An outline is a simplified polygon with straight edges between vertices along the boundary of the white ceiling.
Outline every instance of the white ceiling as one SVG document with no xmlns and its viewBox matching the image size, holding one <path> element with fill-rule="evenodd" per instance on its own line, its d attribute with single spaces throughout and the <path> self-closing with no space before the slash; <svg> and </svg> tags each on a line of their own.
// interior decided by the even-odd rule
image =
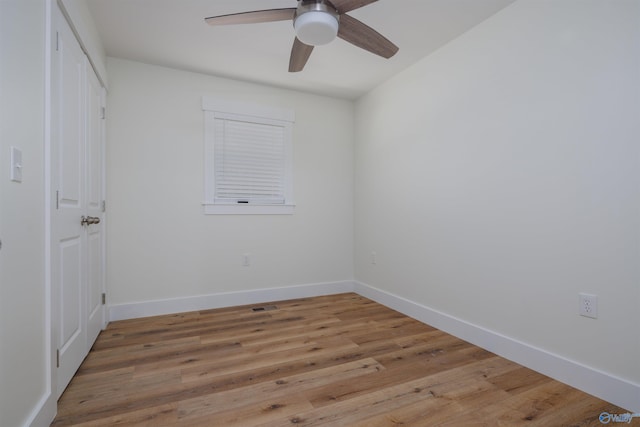
<svg viewBox="0 0 640 427">
<path fill-rule="evenodd" d="M 315 48 L 304 70 L 299 73 L 289 73 L 287 69 L 294 34 L 291 22 L 281 22 L 213 27 L 204 22 L 205 17 L 232 13 L 275 8 L 296 7 L 296 0 L 86 0 L 97 26 L 108 56 L 116 57 L 185 70 L 351 99 L 355 99 L 390 77 L 428 55 L 516 0 L 382 0 L 349 13 L 375 29 L 401 48 L 392 59 L 384 59 L 360 49 L 340 39 L 328 45 Z"/>
</svg>

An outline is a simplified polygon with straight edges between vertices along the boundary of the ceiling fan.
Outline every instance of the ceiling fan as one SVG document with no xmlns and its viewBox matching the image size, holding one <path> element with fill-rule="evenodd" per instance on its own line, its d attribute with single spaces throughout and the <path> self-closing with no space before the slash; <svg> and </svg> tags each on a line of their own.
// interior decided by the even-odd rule
<svg viewBox="0 0 640 427">
<path fill-rule="evenodd" d="M 315 46 L 327 44 L 334 40 L 336 36 L 358 47 L 385 58 L 390 58 L 400 49 L 379 33 L 360 21 L 348 15 L 348 12 L 373 3 L 378 0 L 298 0 L 298 7 L 254 11 L 209 17 L 204 19 L 207 23 L 214 26 L 221 25 L 246 24 L 279 21 L 292 20 L 296 35 L 291 52 L 289 67 L 289 72 L 298 72 L 303 69 Z"/>
</svg>

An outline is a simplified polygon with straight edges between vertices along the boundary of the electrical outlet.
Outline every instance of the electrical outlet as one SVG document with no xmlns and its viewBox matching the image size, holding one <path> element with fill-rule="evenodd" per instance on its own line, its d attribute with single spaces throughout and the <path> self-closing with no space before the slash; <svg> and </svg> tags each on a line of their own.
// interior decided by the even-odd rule
<svg viewBox="0 0 640 427">
<path fill-rule="evenodd" d="M 371 254 L 371 264 L 375 265 L 376 263 L 377 265 L 377 253 L 374 251 L 372 251 Z"/>
<path fill-rule="evenodd" d="M 594 318 L 594 319 L 598 317 L 597 296 L 591 294 L 579 293 L 579 315 L 587 317 Z"/>
<path fill-rule="evenodd" d="M 243 257 L 242 265 L 245 267 L 249 267 L 251 264 L 251 254 L 249 253 L 245 253 L 243 256 Z"/>
</svg>

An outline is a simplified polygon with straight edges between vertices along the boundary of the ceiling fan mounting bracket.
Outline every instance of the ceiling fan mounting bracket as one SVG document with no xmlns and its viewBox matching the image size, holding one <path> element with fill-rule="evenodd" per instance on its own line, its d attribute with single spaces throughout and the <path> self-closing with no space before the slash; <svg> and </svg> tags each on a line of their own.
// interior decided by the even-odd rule
<svg viewBox="0 0 640 427">
<path fill-rule="evenodd" d="M 339 13 L 337 9 L 329 2 L 325 0 L 298 0 L 299 4 L 296 11 L 295 16 L 296 17 L 308 12 L 315 11 L 326 12 L 337 18 L 339 17 Z"/>
</svg>

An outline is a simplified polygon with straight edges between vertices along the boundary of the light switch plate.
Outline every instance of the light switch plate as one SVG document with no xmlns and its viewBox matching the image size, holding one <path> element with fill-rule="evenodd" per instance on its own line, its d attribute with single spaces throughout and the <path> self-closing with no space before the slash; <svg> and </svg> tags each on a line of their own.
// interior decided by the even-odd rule
<svg viewBox="0 0 640 427">
<path fill-rule="evenodd" d="M 10 157 L 11 161 L 10 172 L 10 177 L 11 181 L 18 182 L 22 182 L 22 151 L 15 147 L 11 147 L 11 153 Z"/>
</svg>

